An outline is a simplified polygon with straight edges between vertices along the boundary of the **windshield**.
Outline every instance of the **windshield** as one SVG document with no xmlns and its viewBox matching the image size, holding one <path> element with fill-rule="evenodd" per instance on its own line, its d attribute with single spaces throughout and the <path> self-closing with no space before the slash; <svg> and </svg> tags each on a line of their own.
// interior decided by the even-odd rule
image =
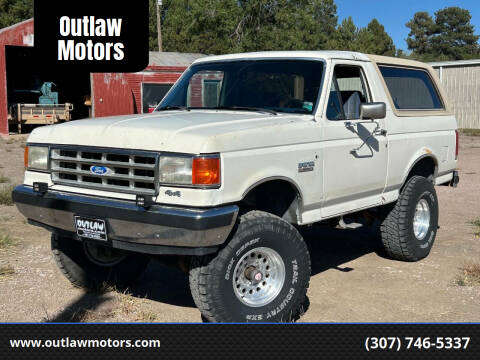
<svg viewBox="0 0 480 360">
<path fill-rule="evenodd" d="M 250 60 L 207 63 L 194 65 L 188 69 L 156 109 L 156 111 L 175 109 L 223 109 L 278 112 L 312 114 L 316 104 L 320 89 L 323 67 L 323 61 L 293 59 L 295 60 Z"/>
</svg>

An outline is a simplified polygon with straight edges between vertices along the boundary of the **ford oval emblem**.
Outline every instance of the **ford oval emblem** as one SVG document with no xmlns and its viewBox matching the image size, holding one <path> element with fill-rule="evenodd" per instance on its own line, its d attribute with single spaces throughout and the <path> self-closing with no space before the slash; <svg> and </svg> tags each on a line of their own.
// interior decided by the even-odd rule
<svg viewBox="0 0 480 360">
<path fill-rule="evenodd" d="M 90 169 L 91 173 L 95 174 L 96 175 L 105 175 L 110 170 L 106 167 L 102 166 L 91 166 Z"/>
</svg>

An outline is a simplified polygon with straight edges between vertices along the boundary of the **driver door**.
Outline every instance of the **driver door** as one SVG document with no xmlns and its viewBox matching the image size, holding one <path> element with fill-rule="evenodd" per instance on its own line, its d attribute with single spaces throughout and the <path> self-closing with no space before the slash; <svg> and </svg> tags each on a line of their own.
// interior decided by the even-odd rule
<svg viewBox="0 0 480 360">
<path fill-rule="evenodd" d="M 375 102 L 375 95 L 371 92 L 367 76 L 370 64 L 356 61 L 349 61 L 333 60 L 331 68 L 328 101 L 322 117 L 324 139 L 323 176 L 324 192 L 322 211 L 322 217 L 328 217 L 375 205 L 381 203 L 386 181 L 388 152 L 386 133 L 380 134 L 381 130 L 385 128 L 385 119 L 367 120 L 360 119 L 360 103 Z"/>
</svg>

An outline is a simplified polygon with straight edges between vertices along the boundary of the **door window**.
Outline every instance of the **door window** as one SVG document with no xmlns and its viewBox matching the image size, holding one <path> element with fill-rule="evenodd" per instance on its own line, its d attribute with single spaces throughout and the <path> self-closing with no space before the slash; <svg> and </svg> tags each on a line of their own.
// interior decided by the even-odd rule
<svg viewBox="0 0 480 360">
<path fill-rule="evenodd" d="M 336 65 L 334 69 L 334 74 L 332 80 L 326 114 L 329 120 L 351 120 L 360 118 L 360 104 L 368 102 L 369 98 L 368 88 L 361 68 L 357 66 Z"/>
</svg>

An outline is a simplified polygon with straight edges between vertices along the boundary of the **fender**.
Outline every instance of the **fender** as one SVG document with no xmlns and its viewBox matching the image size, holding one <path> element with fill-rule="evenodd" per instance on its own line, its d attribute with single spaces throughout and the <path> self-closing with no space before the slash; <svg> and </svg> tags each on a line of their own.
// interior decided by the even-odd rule
<svg viewBox="0 0 480 360">
<path fill-rule="evenodd" d="M 434 179 L 437 175 L 438 169 L 438 160 L 436 156 L 428 149 L 422 149 L 421 152 L 420 151 L 416 153 L 414 157 L 416 159 L 412 162 L 411 162 L 409 168 L 408 166 L 408 171 L 406 171 L 400 186 L 401 188 L 405 183 L 407 179 L 407 178 L 411 171 L 418 162 L 425 158 L 430 158 L 433 160 L 434 164 L 434 172 L 433 177 Z M 423 153 L 423 155 L 417 156 L 420 154 L 418 153 Z"/>
<path fill-rule="evenodd" d="M 258 186 L 269 181 L 278 180 L 282 180 L 287 182 L 291 184 L 300 196 L 300 199 L 303 199 L 303 195 L 301 190 L 297 183 L 293 180 L 290 178 L 283 176 L 270 176 L 272 177 L 267 177 L 255 182 L 248 187 L 243 193 L 240 199 L 244 199 L 247 194 L 253 189 Z"/>
</svg>

